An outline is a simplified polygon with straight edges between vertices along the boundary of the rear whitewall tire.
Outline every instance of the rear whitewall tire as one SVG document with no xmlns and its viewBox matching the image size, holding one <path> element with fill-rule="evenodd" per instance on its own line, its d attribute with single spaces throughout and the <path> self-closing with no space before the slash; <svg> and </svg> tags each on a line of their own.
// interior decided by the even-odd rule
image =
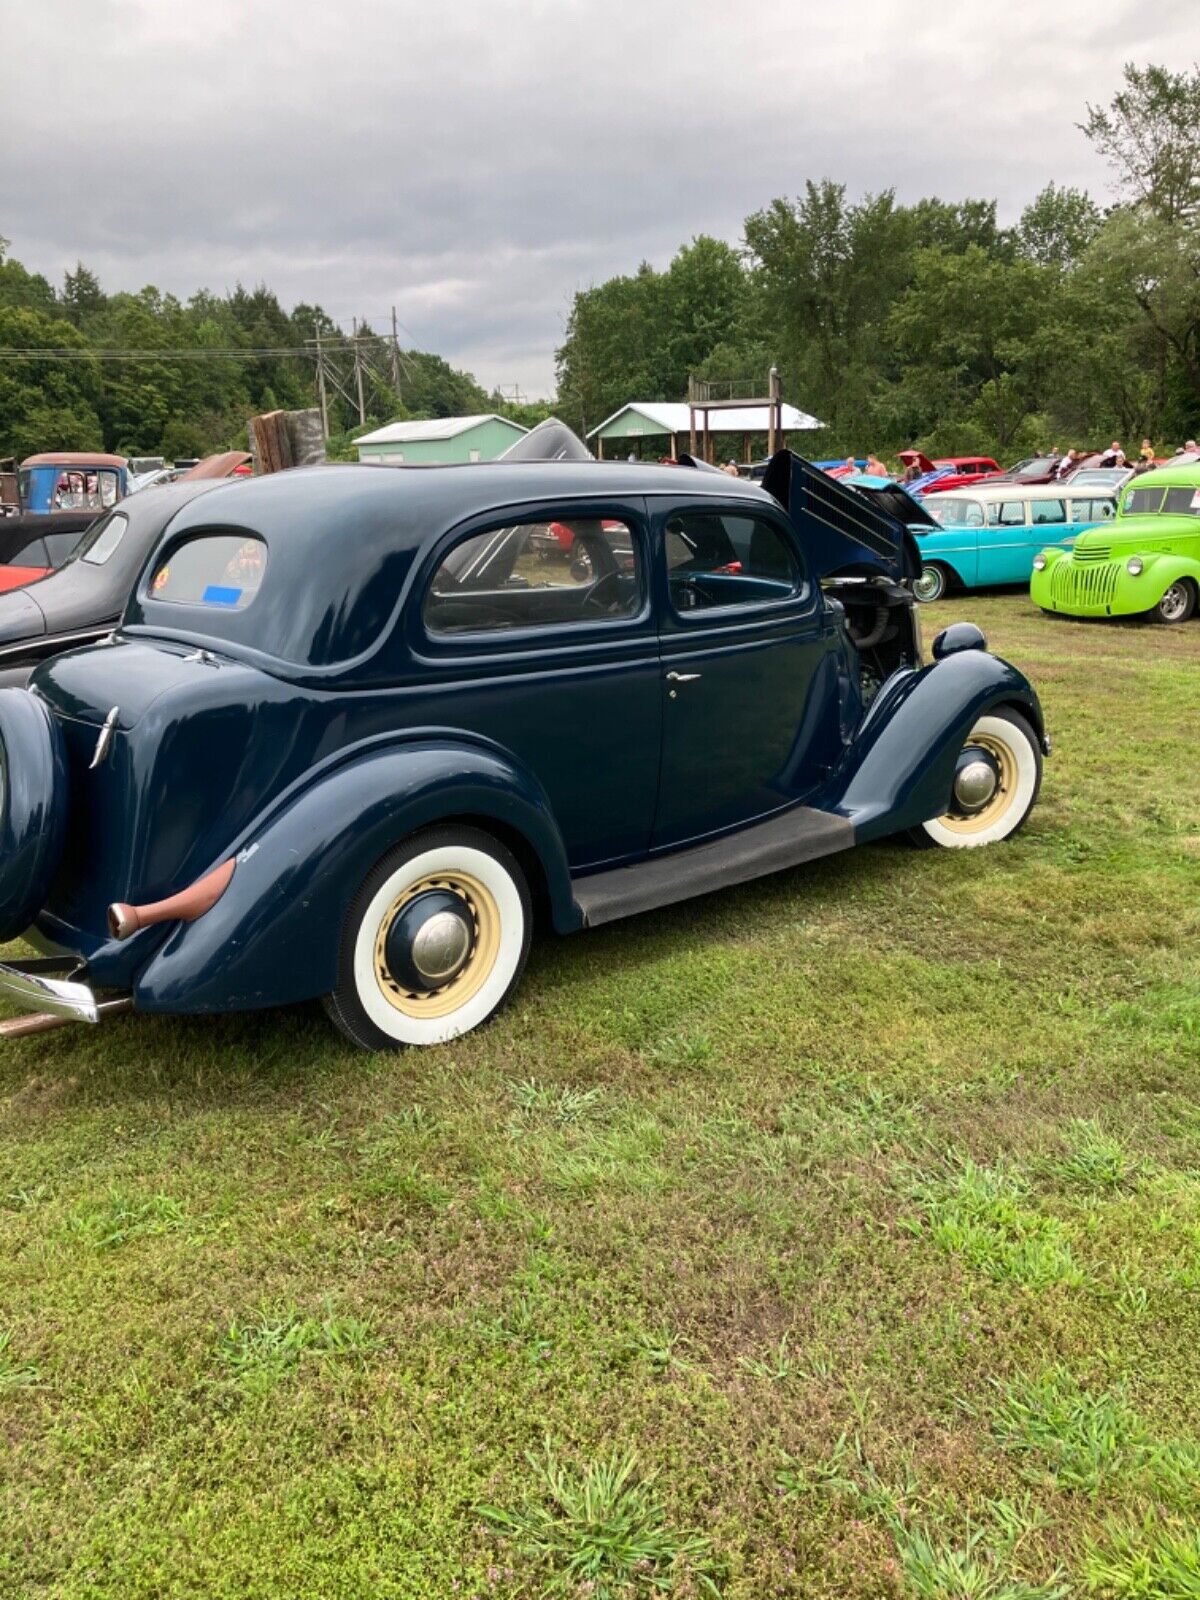
<svg viewBox="0 0 1200 1600">
<path fill-rule="evenodd" d="M 445 1043 L 485 1023 L 503 1007 L 518 982 L 527 958 L 532 930 L 532 910 L 528 886 L 518 861 L 504 845 L 479 829 L 446 826 L 417 835 L 386 856 L 368 876 L 348 911 L 339 958 L 339 984 L 323 1003 L 334 1025 L 356 1046 L 375 1051 Z M 483 970 L 467 968 L 434 997 L 408 999 L 381 968 L 381 945 L 394 908 L 421 884 L 445 885 L 475 904 Z M 456 989 L 462 992 L 462 1003 L 455 1004 Z"/>
<path fill-rule="evenodd" d="M 959 849 L 976 848 L 1008 839 L 1024 824 L 1038 796 L 1042 774 L 1042 754 L 1035 732 L 1026 719 L 1018 713 L 1006 709 L 989 712 L 974 724 L 966 745 L 977 743 L 999 758 L 1005 782 L 996 799 L 978 818 L 960 819 L 949 813 L 921 824 L 915 831 L 922 841 L 939 847 Z"/>
</svg>

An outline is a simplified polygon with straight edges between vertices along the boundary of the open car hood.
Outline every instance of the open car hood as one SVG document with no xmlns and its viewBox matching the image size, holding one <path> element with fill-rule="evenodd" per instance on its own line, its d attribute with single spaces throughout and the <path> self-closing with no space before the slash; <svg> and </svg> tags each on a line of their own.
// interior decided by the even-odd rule
<svg viewBox="0 0 1200 1600">
<path fill-rule="evenodd" d="M 835 480 L 792 451 L 781 450 L 769 461 L 761 484 L 787 512 L 799 535 L 814 579 L 838 576 L 882 576 L 897 582 L 910 581 L 920 573 L 921 559 L 907 522 L 933 521 L 903 490 L 894 485 L 872 491 Z M 889 508 L 893 497 L 900 515 Z"/>
</svg>

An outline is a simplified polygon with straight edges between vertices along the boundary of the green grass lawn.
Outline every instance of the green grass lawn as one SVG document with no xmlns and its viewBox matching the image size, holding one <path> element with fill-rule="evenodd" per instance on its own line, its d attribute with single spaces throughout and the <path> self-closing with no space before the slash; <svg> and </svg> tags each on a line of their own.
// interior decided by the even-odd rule
<svg viewBox="0 0 1200 1600">
<path fill-rule="evenodd" d="M 1038 809 L 1019 839 L 983 852 L 921 852 L 888 843 L 572 940 L 542 939 L 514 1004 L 492 1027 L 447 1047 L 378 1060 L 343 1050 L 317 1008 L 211 1021 L 125 1018 L 5 1044 L 0 1060 L 0 1596 L 324 1598 L 577 1596 L 874 1597 L 1200 1597 L 1200 631 L 1045 619 L 1023 596 L 964 597 L 922 611 L 926 631 L 968 616 L 1037 683 L 1055 743 Z"/>
</svg>

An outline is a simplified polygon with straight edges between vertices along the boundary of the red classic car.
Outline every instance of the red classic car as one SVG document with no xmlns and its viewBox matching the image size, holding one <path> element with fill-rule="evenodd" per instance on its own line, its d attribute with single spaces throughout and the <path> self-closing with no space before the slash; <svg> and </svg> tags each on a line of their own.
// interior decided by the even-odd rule
<svg viewBox="0 0 1200 1600">
<path fill-rule="evenodd" d="M 940 471 L 944 473 L 922 489 L 922 493 L 929 494 L 962 488 L 998 474 L 1001 469 L 993 458 L 964 456 L 930 459 L 920 451 L 906 450 L 898 453 L 898 458 L 906 467 L 915 462 L 922 475 Z"/>
</svg>

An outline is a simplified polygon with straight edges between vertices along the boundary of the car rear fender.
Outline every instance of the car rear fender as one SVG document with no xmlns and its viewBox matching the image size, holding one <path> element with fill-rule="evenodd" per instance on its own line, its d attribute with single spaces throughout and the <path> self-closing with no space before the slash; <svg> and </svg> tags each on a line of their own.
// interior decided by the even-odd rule
<svg viewBox="0 0 1200 1600">
<path fill-rule="evenodd" d="M 1035 690 L 1020 671 L 984 649 L 967 645 L 921 669 L 894 673 L 877 695 L 843 763 L 818 805 L 851 819 L 861 842 L 907 829 L 945 812 L 949 802 L 957 757 L 977 719 L 992 709 L 1010 707 L 1023 713 L 1044 745 L 1044 720 Z"/>
<path fill-rule="evenodd" d="M 464 742 L 432 740 L 383 747 L 360 755 L 325 774 L 249 831 L 229 886 L 213 908 L 195 921 L 177 925 L 133 983 L 135 1007 L 149 1011 L 194 1013 L 291 1004 L 327 993 L 335 986 L 340 935 L 349 903 L 367 874 L 389 849 L 422 827 L 459 819 L 493 831 L 516 848 L 548 904 L 554 927 L 567 932 L 578 926 L 565 849 L 547 799 L 534 778 L 499 750 Z"/>
</svg>

